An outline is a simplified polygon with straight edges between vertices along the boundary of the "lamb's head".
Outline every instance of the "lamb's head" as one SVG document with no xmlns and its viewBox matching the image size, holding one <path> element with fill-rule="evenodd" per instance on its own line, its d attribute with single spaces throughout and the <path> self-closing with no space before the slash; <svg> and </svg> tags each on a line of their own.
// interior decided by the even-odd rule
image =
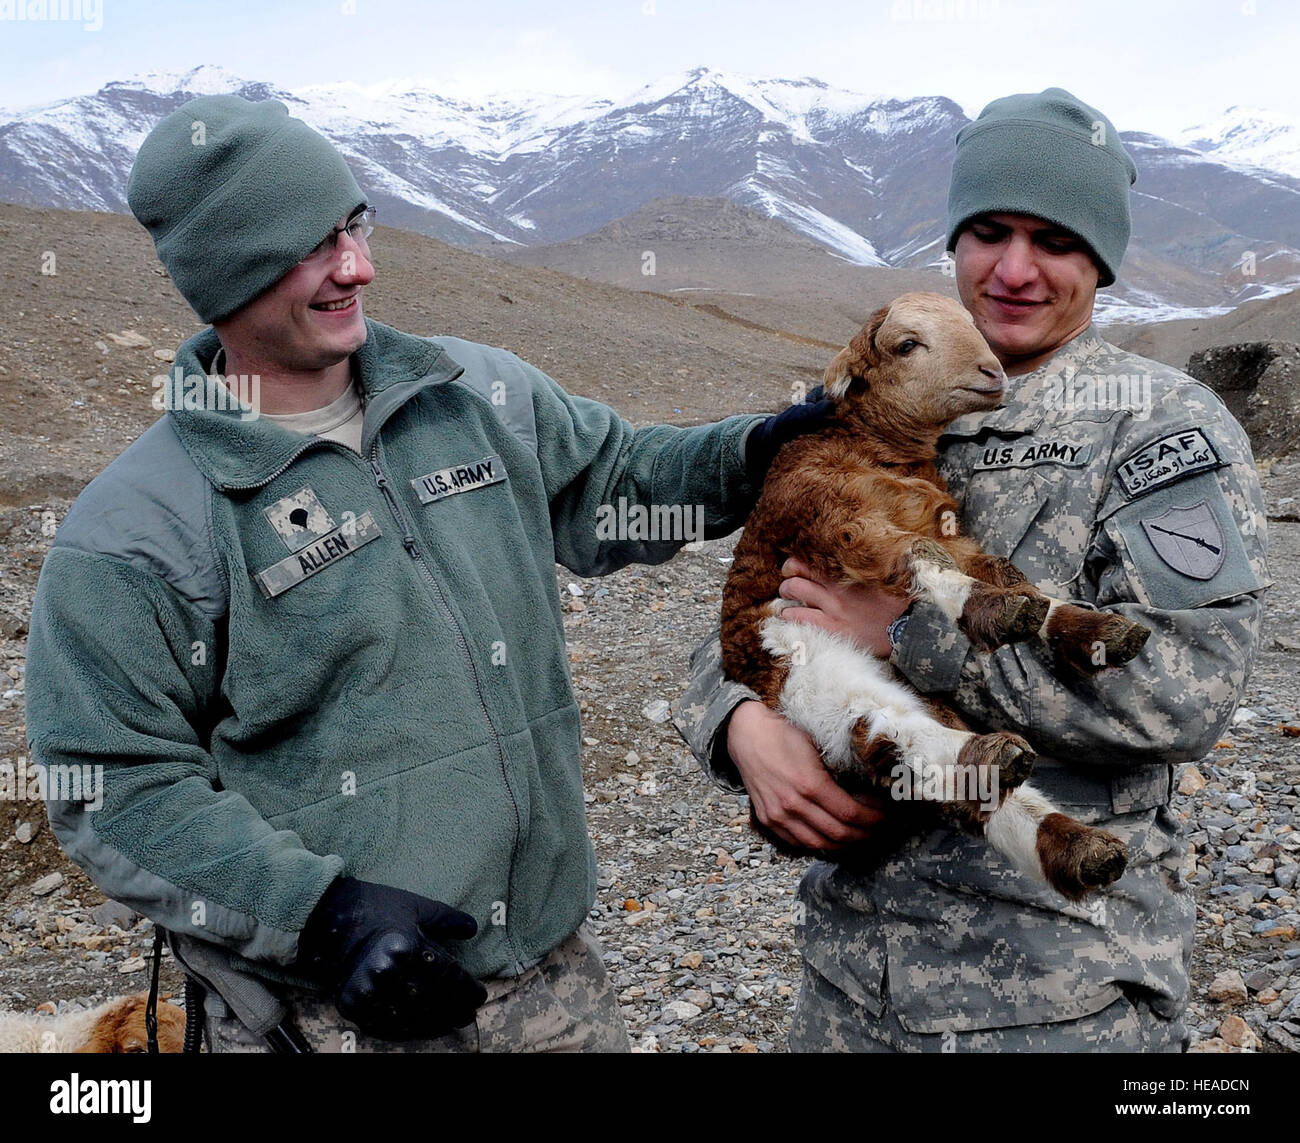
<svg viewBox="0 0 1300 1143">
<path fill-rule="evenodd" d="M 992 409 L 1001 401 L 1007 379 L 1001 365 L 965 309 L 956 301 L 935 293 L 906 293 L 873 314 L 847 347 L 836 356 L 824 375 L 826 396 L 851 406 L 868 422 L 887 421 L 910 432 L 939 429 L 963 413 Z"/>
</svg>

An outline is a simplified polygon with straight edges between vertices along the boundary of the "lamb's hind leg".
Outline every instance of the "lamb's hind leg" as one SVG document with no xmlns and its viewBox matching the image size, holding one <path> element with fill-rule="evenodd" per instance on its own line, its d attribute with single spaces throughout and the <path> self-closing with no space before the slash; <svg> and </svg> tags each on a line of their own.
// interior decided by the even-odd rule
<svg viewBox="0 0 1300 1143">
<path fill-rule="evenodd" d="M 1072 604 L 1048 598 L 1048 609 L 1036 634 L 1048 643 L 1057 659 L 1080 673 L 1092 674 L 1104 668 L 1123 665 L 1137 656 L 1150 634 L 1150 629 L 1114 612 L 1095 611 Z M 1025 576 L 1008 560 L 979 553 L 964 562 L 963 569 L 974 577 L 997 587 L 1012 587 L 1026 583 Z"/>
<path fill-rule="evenodd" d="M 771 617 L 762 624 L 763 646 L 788 666 L 779 701 L 782 713 L 816 740 L 827 767 L 846 788 L 892 790 L 902 772 L 906 797 L 930 801 L 946 800 L 952 791 L 1007 790 L 1027 778 L 1035 756 L 1022 737 L 1003 732 L 980 735 L 940 724 L 931 714 L 923 700 L 895 680 L 887 668 L 848 643 L 820 629 Z M 985 816 L 997 806 L 996 798 L 983 808 Z"/>
<path fill-rule="evenodd" d="M 1011 793 L 988 821 L 986 835 L 990 844 L 1024 873 L 1046 882 L 1070 901 L 1078 901 L 1091 892 L 1109 885 L 1122 876 L 1127 863 L 1127 849 L 1119 838 L 1105 831 L 1084 825 L 1060 812 L 1039 792 L 1029 785 L 1022 785 Z"/>
</svg>

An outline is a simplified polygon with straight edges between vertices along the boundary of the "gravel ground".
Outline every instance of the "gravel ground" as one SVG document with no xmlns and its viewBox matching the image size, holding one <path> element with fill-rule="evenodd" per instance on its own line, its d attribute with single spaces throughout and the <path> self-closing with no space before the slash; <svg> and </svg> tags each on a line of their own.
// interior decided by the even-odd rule
<svg viewBox="0 0 1300 1143">
<path fill-rule="evenodd" d="M 661 568 L 634 568 L 594 581 L 559 572 L 575 687 L 584 713 L 588 815 L 601 869 L 599 899 L 592 914 L 635 1046 L 648 1052 L 783 1052 L 799 976 L 790 905 L 805 863 L 780 857 L 747 829 L 748 803 L 708 784 L 667 719 L 667 705 L 683 689 L 689 652 L 716 622 L 730 543 L 697 543 Z M 1273 586 L 1255 671 L 1236 723 L 1211 755 L 1181 772 L 1175 805 L 1189 835 L 1187 874 L 1195 887 L 1199 914 L 1190 1023 L 1200 1051 L 1300 1051 L 1300 922 L 1295 893 L 1300 840 L 1294 821 L 1300 789 L 1300 760 L 1290 728 L 1300 725 L 1299 521 L 1300 465 L 1268 472 Z M 151 926 L 103 897 L 53 843 L 39 804 L 0 801 L 0 995 L 15 1009 L 79 1006 L 146 987 Z M 0 677 L 0 761 L 15 762 L 25 754 L 21 721 L 26 614 L 51 525 L 67 511 L 68 499 L 51 497 L 0 512 Z M 178 990 L 179 979 L 167 963 L 163 986 Z"/>
</svg>

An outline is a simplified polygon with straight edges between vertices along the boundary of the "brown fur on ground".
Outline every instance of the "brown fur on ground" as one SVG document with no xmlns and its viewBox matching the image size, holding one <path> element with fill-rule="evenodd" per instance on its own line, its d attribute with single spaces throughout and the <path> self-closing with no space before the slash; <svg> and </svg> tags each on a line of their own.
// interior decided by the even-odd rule
<svg viewBox="0 0 1300 1143">
<path fill-rule="evenodd" d="M 114 1054 L 147 1053 L 147 1031 L 145 1021 L 147 992 L 112 999 L 90 1010 L 66 1012 L 57 1016 L 0 1012 L 0 1052 L 48 1052 Z M 180 1053 L 183 1047 L 186 1019 L 184 1010 L 160 996 L 157 1006 L 157 1035 L 160 1053 Z"/>
</svg>

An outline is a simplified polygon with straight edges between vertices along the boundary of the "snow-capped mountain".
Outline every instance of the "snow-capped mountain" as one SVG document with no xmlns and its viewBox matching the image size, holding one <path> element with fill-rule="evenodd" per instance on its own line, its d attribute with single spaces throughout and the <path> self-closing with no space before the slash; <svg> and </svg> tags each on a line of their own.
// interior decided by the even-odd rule
<svg viewBox="0 0 1300 1143">
<path fill-rule="evenodd" d="M 943 256 L 945 196 L 955 134 L 968 120 L 958 104 L 943 97 L 894 99 L 839 90 L 814 79 L 761 79 L 704 68 L 665 78 L 617 100 L 520 94 L 475 101 L 452 99 L 426 83 L 395 81 L 363 88 L 346 82 L 285 91 L 208 66 L 181 73 L 155 72 L 105 86 L 98 92 L 0 116 L 0 199 L 38 206 L 125 211 L 125 184 L 136 149 L 153 124 L 192 96 L 217 93 L 277 99 L 338 144 L 385 221 L 479 249 L 502 243 L 543 246 L 588 234 L 660 197 L 721 197 L 765 213 L 850 262 L 868 266 L 934 266 Z M 1112 303 L 1151 312 L 1162 307 L 1219 307 L 1300 281 L 1300 141 L 1293 126 L 1275 117 L 1229 110 L 1220 121 L 1191 129 L 1173 141 L 1139 133 L 1124 133 L 1139 168 L 1133 245 Z"/>
<path fill-rule="evenodd" d="M 1265 171 L 1279 172 L 1300 179 L 1300 126 L 1282 116 L 1260 109 L 1232 106 L 1215 119 L 1180 132 L 1176 140 L 1182 146 L 1227 165 Z"/>
</svg>

